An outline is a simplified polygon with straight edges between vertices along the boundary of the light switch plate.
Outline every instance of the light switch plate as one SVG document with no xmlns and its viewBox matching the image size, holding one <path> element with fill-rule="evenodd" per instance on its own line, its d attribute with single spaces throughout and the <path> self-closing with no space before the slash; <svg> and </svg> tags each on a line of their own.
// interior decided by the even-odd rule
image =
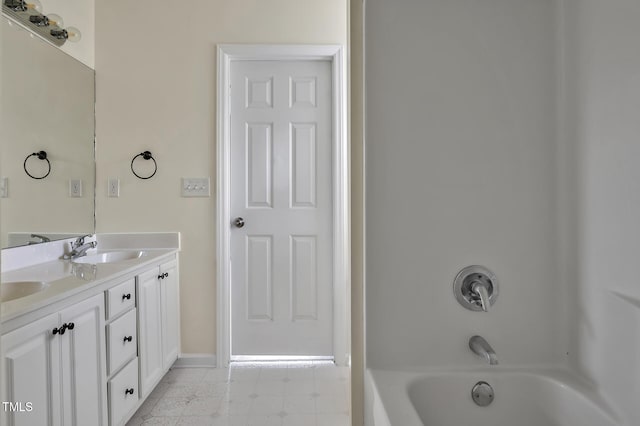
<svg viewBox="0 0 640 426">
<path fill-rule="evenodd" d="M 181 193 L 182 197 L 210 197 L 210 178 L 206 178 L 182 178 Z"/>
<path fill-rule="evenodd" d="M 120 196 L 120 183 L 118 178 L 109 178 L 108 181 L 108 197 L 116 197 L 116 198 Z"/>
<path fill-rule="evenodd" d="M 72 197 L 82 197 L 82 180 L 78 179 L 70 179 L 69 182 L 69 196 Z"/>
</svg>

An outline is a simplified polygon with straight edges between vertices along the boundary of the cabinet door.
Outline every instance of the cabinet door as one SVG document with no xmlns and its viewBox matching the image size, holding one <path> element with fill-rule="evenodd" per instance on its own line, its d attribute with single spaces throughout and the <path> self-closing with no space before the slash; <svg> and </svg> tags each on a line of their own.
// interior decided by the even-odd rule
<svg viewBox="0 0 640 426">
<path fill-rule="evenodd" d="M 104 324 L 104 295 L 100 294 L 67 308 L 60 313 L 60 323 L 71 325 L 61 339 L 62 345 L 62 352 L 63 410 L 64 424 L 71 426 L 98 425 L 106 425 L 107 421 L 106 402 L 106 366 Z"/>
<path fill-rule="evenodd" d="M 56 313 L 31 323 L 2 336 L 2 372 L 3 378 L 2 401 L 14 403 L 14 407 L 4 407 L 0 412 L 0 424 L 14 426 L 28 426 L 39 425 L 58 426 L 62 425 L 61 399 L 62 389 L 60 377 L 60 340 L 63 336 L 52 334 L 52 329 L 59 327 L 58 314 Z"/>
<path fill-rule="evenodd" d="M 142 399 L 146 397 L 163 375 L 163 358 L 161 329 L 162 319 L 161 287 L 159 277 L 159 268 L 155 267 L 148 272 L 138 275 L 137 280 L 138 322 L 138 333 L 140 368 L 140 388 Z"/>
<path fill-rule="evenodd" d="M 162 312 L 163 317 L 162 324 L 163 360 L 164 369 L 168 370 L 178 357 L 179 347 L 179 284 L 177 264 L 175 260 L 167 263 L 160 266 L 161 276 L 165 276 L 161 280 Z"/>
</svg>

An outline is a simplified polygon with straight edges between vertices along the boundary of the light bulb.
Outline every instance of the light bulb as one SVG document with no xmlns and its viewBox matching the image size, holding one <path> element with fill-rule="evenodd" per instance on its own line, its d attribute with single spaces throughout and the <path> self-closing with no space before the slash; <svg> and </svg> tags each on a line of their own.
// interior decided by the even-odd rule
<svg viewBox="0 0 640 426">
<path fill-rule="evenodd" d="M 81 38 L 81 33 L 77 28 L 73 27 L 68 27 L 65 29 L 50 29 L 50 35 L 60 40 L 67 40 L 73 42 L 78 42 Z"/>
<path fill-rule="evenodd" d="M 28 10 L 40 12 L 42 11 L 42 5 L 39 0 L 29 0 L 25 2 L 26 8 Z"/>
<path fill-rule="evenodd" d="M 46 16 L 37 14 L 39 15 L 32 15 L 29 17 L 29 21 L 37 26 L 43 27 L 46 26 L 56 26 L 62 29 L 63 25 L 62 18 L 56 14 L 50 14 Z"/>
<path fill-rule="evenodd" d="M 67 33 L 67 40 L 71 42 L 79 42 L 82 36 L 80 30 L 74 27 L 68 27 L 65 29 Z"/>
<path fill-rule="evenodd" d="M 74 27 L 68 27 L 63 30 L 61 29 L 54 29 L 50 31 L 51 35 L 59 40 L 68 40 L 74 42 L 79 41 L 82 37 L 82 33 L 80 33 L 80 30 Z"/>
<path fill-rule="evenodd" d="M 62 29 L 64 25 L 62 17 L 56 14 L 49 14 L 45 16 L 47 16 L 49 23 L 49 25 L 56 25 Z"/>
</svg>

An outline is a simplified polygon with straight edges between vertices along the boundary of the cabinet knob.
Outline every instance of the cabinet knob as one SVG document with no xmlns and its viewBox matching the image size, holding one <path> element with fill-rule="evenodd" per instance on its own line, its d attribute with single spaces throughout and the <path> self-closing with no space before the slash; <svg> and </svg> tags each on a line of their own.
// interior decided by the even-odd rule
<svg viewBox="0 0 640 426">
<path fill-rule="evenodd" d="M 65 323 L 61 326 L 59 328 L 57 327 L 52 330 L 52 334 L 54 335 L 58 334 L 63 335 L 67 329 L 69 330 L 73 330 L 75 326 L 76 325 L 72 322 L 68 323 Z"/>
<path fill-rule="evenodd" d="M 124 342 L 131 342 L 133 337 L 131 336 L 125 336 L 124 338 Z"/>
<path fill-rule="evenodd" d="M 123 300 L 127 299 L 127 300 L 131 299 L 131 294 L 129 293 L 127 294 L 123 294 L 122 299 Z"/>
<path fill-rule="evenodd" d="M 132 388 L 127 389 L 125 391 L 125 395 L 129 394 L 133 395 L 134 393 L 134 389 Z"/>
<path fill-rule="evenodd" d="M 164 274 L 160 274 L 159 276 L 158 274 L 158 279 L 164 279 Z"/>
</svg>

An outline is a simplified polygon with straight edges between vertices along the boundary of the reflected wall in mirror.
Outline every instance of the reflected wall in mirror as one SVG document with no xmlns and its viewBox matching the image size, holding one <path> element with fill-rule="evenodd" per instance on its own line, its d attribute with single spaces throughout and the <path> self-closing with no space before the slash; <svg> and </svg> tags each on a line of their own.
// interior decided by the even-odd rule
<svg viewBox="0 0 640 426">
<path fill-rule="evenodd" d="M 3 127 L 0 142 L 0 181 L 8 183 L 0 201 L 0 241 L 3 248 L 37 242 L 39 238 L 31 238 L 31 234 L 42 235 L 52 240 L 80 234 L 94 233 L 95 172 L 94 149 L 94 114 L 95 94 L 94 71 L 60 50 L 3 17 L 2 22 L 1 118 Z M 50 174 L 45 179 L 32 179 L 24 170 L 25 157 L 44 150 L 52 166 Z M 46 162 L 34 156 L 29 159 L 26 165 L 31 174 L 38 177 L 47 173 Z M 70 180 L 81 180 L 83 194 L 79 197 L 71 197 Z"/>
</svg>

